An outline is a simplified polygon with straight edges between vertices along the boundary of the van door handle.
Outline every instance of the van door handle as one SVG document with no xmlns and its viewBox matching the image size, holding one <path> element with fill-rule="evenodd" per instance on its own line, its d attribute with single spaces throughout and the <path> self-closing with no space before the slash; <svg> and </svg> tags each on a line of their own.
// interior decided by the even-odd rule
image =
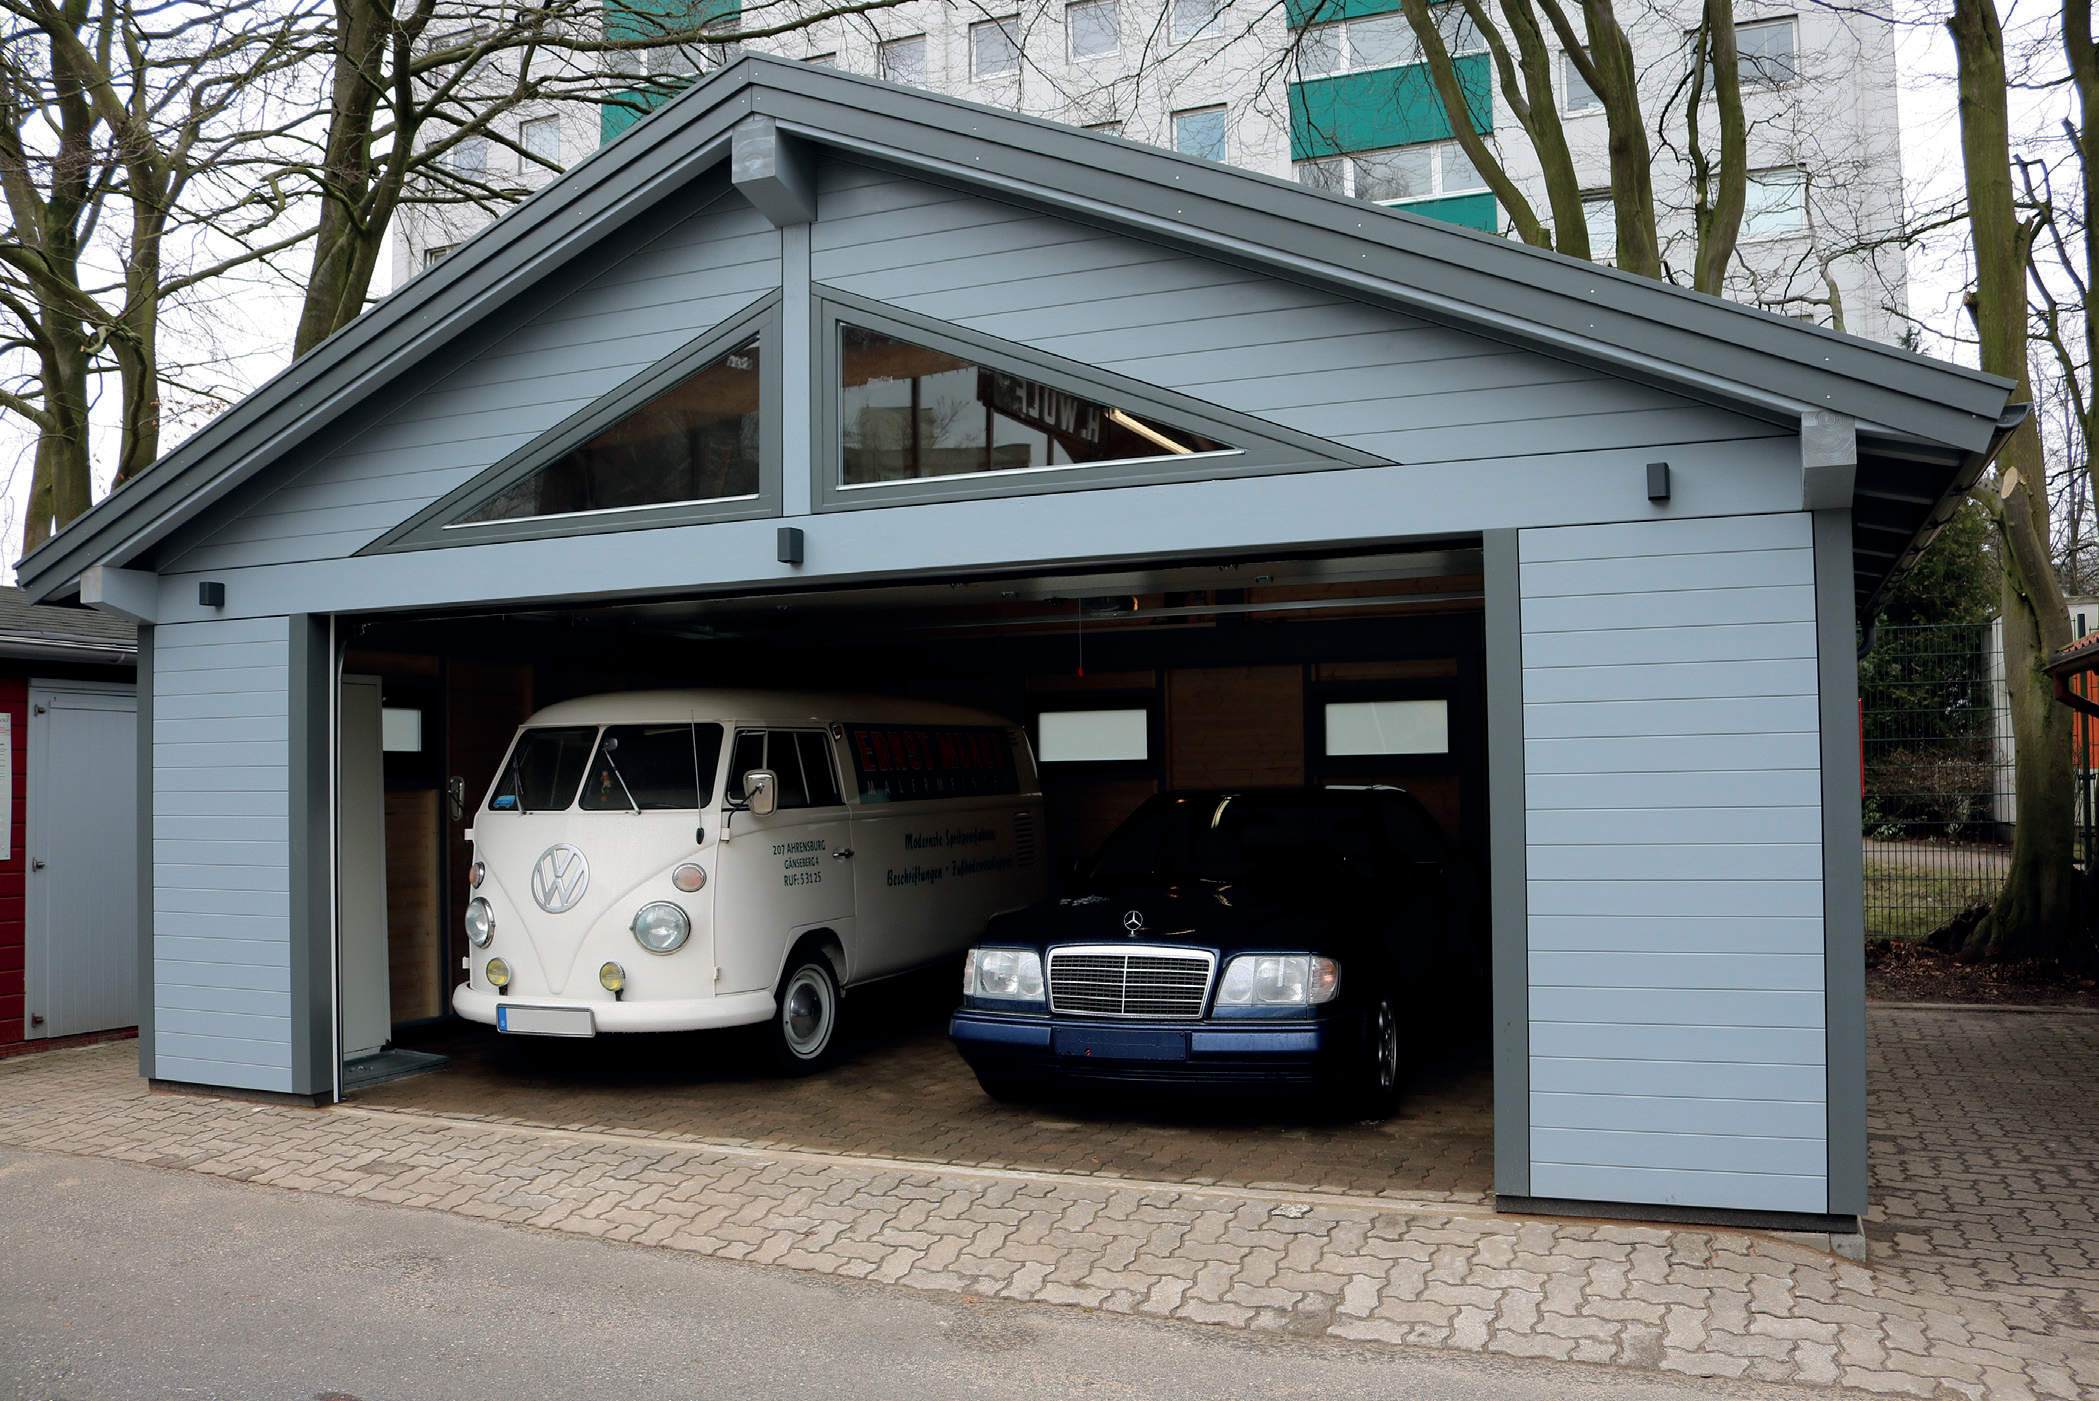
<svg viewBox="0 0 2099 1401">
<path fill-rule="evenodd" d="M 831 854 L 833 860 L 844 860 L 851 859 L 854 854 L 853 849 L 848 847 L 834 850 Z"/>
</svg>

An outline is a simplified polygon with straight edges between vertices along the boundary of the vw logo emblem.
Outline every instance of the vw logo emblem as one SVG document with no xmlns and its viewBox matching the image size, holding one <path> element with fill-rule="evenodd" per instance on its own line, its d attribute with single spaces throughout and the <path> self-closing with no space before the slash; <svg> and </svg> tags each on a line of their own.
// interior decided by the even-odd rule
<svg viewBox="0 0 2099 1401">
<path fill-rule="evenodd" d="M 1145 917 L 1140 910 L 1130 910 L 1123 916 L 1122 924 L 1126 931 L 1133 937 L 1143 932 L 1146 927 Z"/>
<path fill-rule="evenodd" d="M 531 891 L 537 904 L 549 914 L 560 914 L 574 908 L 588 887 L 589 873 L 587 862 L 580 850 L 566 843 L 557 843 L 544 851 L 535 864 L 531 876 Z"/>
</svg>

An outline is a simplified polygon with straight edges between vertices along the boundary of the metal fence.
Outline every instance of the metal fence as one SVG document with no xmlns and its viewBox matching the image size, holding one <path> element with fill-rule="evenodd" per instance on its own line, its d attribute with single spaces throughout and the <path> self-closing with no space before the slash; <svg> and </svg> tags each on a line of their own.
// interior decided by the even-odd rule
<svg viewBox="0 0 2099 1401">
<path fill-rule="evenodd" d="M 1964 910 L 1993 900 L 2009 865 L 2013 759 L 2000 649 L 1994 624 L 1883 627 L 1860 670 L 1863 759 L 1863 826 L 1866 930 L 1873 936 L 1917 937 L 1930 933 Z"/>
</svg>

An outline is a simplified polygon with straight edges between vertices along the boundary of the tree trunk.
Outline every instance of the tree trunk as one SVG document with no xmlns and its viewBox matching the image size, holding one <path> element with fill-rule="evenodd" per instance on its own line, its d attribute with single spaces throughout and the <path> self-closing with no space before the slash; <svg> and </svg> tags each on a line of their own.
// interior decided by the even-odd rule
<svg viewBox="0 0 2099 1401">
<path fill-rule="evenodd" d="M 2071 640 L 2066 602 L 2052 562 L 2047 517 L 2046 462 L 2036 422 L 2029 416 L 1999 454 L 1994 515 L 2003 548 L 2003 645 L 2015 761 L 2015 833 L 2010 871 L 1992 911 L 1975 927 L 1963 949 L 1964 956 L 1997 958 L 2058 957 L 2071 948 L 2074 926 L 2074 798 L 2070 712 L 2056 703 L 2041 666 Z M 1981 368 L 2016 381 L 2012 400 L 2031 403 L 2025 286 L 2036 227 L 2018 218 L 2011 173 L 2003 36 L 1994 0 L 1955 0 L 1951 22 L 1958 68 L 1958 106 L 1977 283 L 1969 305 L 1978 335 Z"/>
</svg>

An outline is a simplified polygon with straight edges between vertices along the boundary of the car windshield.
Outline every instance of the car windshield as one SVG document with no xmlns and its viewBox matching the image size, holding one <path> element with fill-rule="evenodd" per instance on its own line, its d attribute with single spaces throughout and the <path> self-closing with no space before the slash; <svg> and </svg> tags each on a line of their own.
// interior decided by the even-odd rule
<svg viewBox="0 0 2099 1401">
<path fill-rule="evenodd" d="M 1268 879 L 1298 879 L 1327 872 L 1373 870 L 1381 847 L 1373 815 L 1364 804 L 1309 794 L 1215 794 L 1160 797 L 1146 802 L 1105 841 L 1087 874 L 1092 882 L 1104 886 L 1199 881 L 1228 884 Z"/>
<path fill-rule="evenodd" d="M 492 811 L 542 811 L 568 808 L 574 796 L 598 730 L 595 726 L 534 727 L 523 731 L 505 762 L 488 805 Z"/>
<path fill-rule="evenodd" d="M 723 736 L 722 727 L 714 724 L 666 723 L 607 726 L 600 739 L 583 788 L 580 806 L 587 811 L 625 811 L 696 810 L 711 801 L 713 783 Z"/>
</svg>

